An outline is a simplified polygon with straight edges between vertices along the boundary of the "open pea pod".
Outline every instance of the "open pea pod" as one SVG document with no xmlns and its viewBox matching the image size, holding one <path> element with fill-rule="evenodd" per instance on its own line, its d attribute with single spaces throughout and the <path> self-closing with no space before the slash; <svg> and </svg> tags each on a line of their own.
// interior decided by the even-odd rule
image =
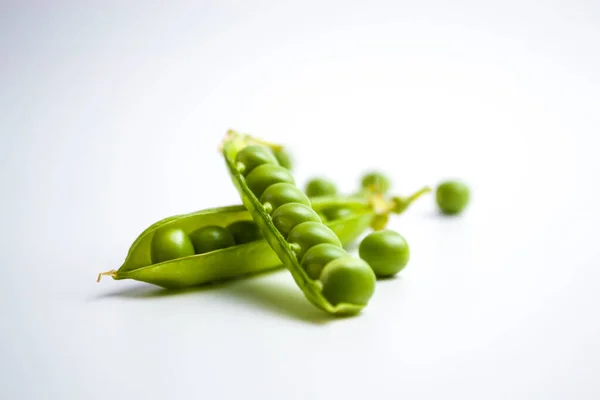
<svg viewBox="0 0 600 400">
<path fill-rule="evenodd" d="M 282 266 L 281 261 L 266 241 L 262 239 L 201 254 L 197 254 L 156 263 L 152 259 L 152 244 L 155 233 L 160 229 L 176 228 L 188 235 L 198 229 L 207 226 L 227 226 L 238 221 L 252 221 L 251 215 L 243 205 L 237 205 L 208 209 L 169 217 L 152 224 L 141 233 L 132 244 L 124 262 L 119 269 L 101 273 L 98 280 L 103 276 L 110 276 L 115 280 L 132 279 L 149 283 L 168 288 L 183 288 L 236 278 L 277 268 Z M 350 215 L 327 223 L 345 245 L 354 241 L 368 228 L 375 215 L 372 205 L 366 199 L 339 196 L 313 199 L 313 207 L 319 211 L 340 208 L 352 210 Z"/>
<path fill-rule="evenodd" d="M 369 266 L 363 261 L 337 249 L 342 247 L 340 242 L 314 211 L 315 206 L 306 201 L 306 196 L 299 191 L 291 174 L 269 156 L 269 151 L 278 147 L 249 136 L 229 131 L 223 141 L 221 148 L 229 173 L 245 207 L 249 210 L 253 219 L 257 224 L 268 243 L 291 273 L 295 281 L 309 301 L 327 313 L 345 315 L 358 313 L 366 306 L 375 289 L 375 276 Z M 372 225 L 373 220 L 394 210 L 395 202 L 385 202 L 378 196 L 374 201 L 366 200 L 374 212 L 365 221 Z M 266 192 L 279 201 L 278 208 L 274 209 L 273 201 L 265 200 Z M 393 205 L 382 212 L 378 209 L 382 204 L 386 206 Z M 377 224 L 385 226 L 387 218 Z M 314 272 L 309 275 L 308 269 Z M 350 232 L 353 228 L 346 227 Z"/>
</svg>

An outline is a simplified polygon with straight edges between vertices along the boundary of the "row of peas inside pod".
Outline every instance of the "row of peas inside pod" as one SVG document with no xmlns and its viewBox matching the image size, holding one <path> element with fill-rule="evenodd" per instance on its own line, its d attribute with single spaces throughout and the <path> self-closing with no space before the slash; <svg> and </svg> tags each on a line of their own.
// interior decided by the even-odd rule
<svg viewBox="0 0 600 400">
<path fill-rule="evenodd" d="M 263 233 L 286 265 L 291 270 L 300 286 L 311 301 L 326 310 L 336 312 L 336 306 L 341 305 L 340 311 L 346 313 L 356 312 L 366 305 L 373 294 L 375 287 L 375 275 L 367 263 L 360 259 L 349 255 L 343 247 L 337 235 L 323 223 L 322 219 L 313 209 L 307 194 L 297 187 L 290 171 L 279 165 L 271 155 L 272 151 L 267 145 L 254 143 L 250 140 L 237 143 L 233 142 L 231 149 L 225 145 L 225 156 L 230 159 L 233 175 L 241 189 L 242 200 L 257 211 L 255 219 L 264 226 Z"/>
<path fill-rule="evenodd" d="M 169 227 L 157 230 L 152 237 L 151 246 L 151 259 L 152 263 L 160 263 L 189 256 L 207 253 L 213 251 L 247 243 L 262 239 L 258 226 L 252 221 L 236 221 L 224 227 L 223 226 L 213 225 L 204 226 L 188 234 L 183 229 L 174 227 Z"/>
</svg>

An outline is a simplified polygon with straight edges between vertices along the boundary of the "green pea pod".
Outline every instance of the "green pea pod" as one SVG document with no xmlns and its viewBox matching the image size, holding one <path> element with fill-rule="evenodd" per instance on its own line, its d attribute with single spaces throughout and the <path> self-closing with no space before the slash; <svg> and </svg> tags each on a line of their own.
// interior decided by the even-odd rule
<svg viewBox="0 0 600 400">
<path fill-rule="evenodd" d="M 265 240 L 260 240 L 209 252 L 152 264 L 151 245 L 154 233 L 160 228 L 179 228 L 188 234 L 202 227 L 213 225 L 225 226 L 237 221 L 252 221 L 250 214 L 243 205 L 236 205 L 209 209 L 169 217 L 152 224 L 139 235 L 131 246 L 124 262 L 119 269 L 101 273 L 98 280 L 103 276 L 110 276 L 115 280 L 132 279 L 149 283 L 168 288 L 183 288 L 240 277 L 273 269 L 282 265 L 278 257 Z M 331 221 L 327 224 L 336 234 L 344 245 L 354 242 L 368 227 L 375 215 L 372 205 L 366 199 L 338 197 L 323 197 L 312 201 L 314 208 L 318 210 L 335 207 L 342 207 L 352 209 L 353 215 L 336 221 Z"/>
<path fill-rule="evenodd" d="M 282 233 L 283 229 L 280 224 L 278 229 L 266 206 L 261 203 L 259 199 L 261 193 L 267 186 L 281 181 L 293 183 L 293 178 L 267 162 L 251 169 L 243 162 L 239 162 L 238 152 L 245 158 L 256 154 L 256 160 L 261 153 L 256 145 L 270 145 L 250 136 L 229 131 L 222 144 L 221 149 L 232 180 L 241 197 L 243 204 L 251 213 L 253 220 L 257 223 L 268 243 L 291 273 L 295 281 L 309 301 L 319 308 L 331 314 L 348 315 L 357 314 L 365 307 L 374 290 L 374 275 L 368 266 L 359 260 L 348 257 L 331 261 L 324 269 L 325 281 L 311 279 L 301 265 L 300 260 L 306 249 L 302 250 L 298 246 L 315 246 L 320 241 L 337 245 L 336 241 L 322 224 L 307 217 L 304 222 L 298 221 L 296 227 L 286 235 L 299 241 L 288 242 Z M 347 301 L 335 295 L 335 303 L 329 301 L 325 294 L 325 284 L 331 282 L 332 293 L 343 290 L 348 298 L 356 298 L 356 301 Z M 360 295 L 355 296 L 350 292 L 354 289 L 361 291 Z M 352 227 L 347 227 L 348 231 L 352 231 Z M 299 210 L 306 206 L 300 205 Z M 303 213 L 303 217 L 309 214 Z M 346 277 L 350 278 L 343 282 Z"/>
</svg>

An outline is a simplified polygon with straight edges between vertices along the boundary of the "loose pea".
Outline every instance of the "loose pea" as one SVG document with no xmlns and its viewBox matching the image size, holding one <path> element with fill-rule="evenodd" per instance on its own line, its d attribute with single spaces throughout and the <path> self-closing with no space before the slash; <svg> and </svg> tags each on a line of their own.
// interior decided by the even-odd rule
<svg viewBox="0 0 600 400">
<path fill-rule="evenodd" d="M 262 239 L 263 237 L 257 224 L 253 221 L 245 220 L 247 221 L 238 221 L 231 224 L 226 227 L 232 235 L 236 244 L 238 245 L 247 243 Z"/>
<path fill-rule="evenodd" d="M 328 220 L 336 220 L 344 218 L 349 216 L 353 214 L 353 212 L 351 209 L 343 207 L 337 207 L 333 208 L 325 209 L 323 212 Z"/>
<path fill-rule="evenodd" d="M 436 201 L 438 206 L 442 213 L 450 215 L 462 212 L 469 202 L 470 196 L 470 192 L 468 186 L 464 183 L 460 181 L 445 181 L 438 186 L 436 192 Z"/>
<path fill-rule="evenodd" d="M 184 257 L 194 255 L 194 248 L 189 236 L 181 229 L 169 228 L 167 229 L 159 229 L 155 232 L 151 242 L 151 258 L 153 263 L 158 263 L 170 260 Z"/>
<path fill-rule="evenodd" d="M 289 183 L 277 183 L 268 187 L 264 192 L 260 198 L 260 201 L 263 205 L 270 204 L 269 209 L 270 214 L 283 204 L 292 203 L 298 203 L 310 206 L 311 204 L 307 196 L 298 188 L 294 185 Z"/>
<path fill-rule="evenodd" d="M 410 251 L 407 241 L 398 233 L 391 230 L 381 230 L 368 234 L 362 241 L 359 246 L 359 254 L 362 259 L 368 263 L 375 273 L 377 277 L 389 277 L 394 275 L 401 271 L 408 264 L 410 257 Z"/>
<path fill-rule="evenodd" d="M 391 185 L 388 177 L 384 174 L 380 172 L 373 171 L 364 175 L 361 181 L 362 188 L 372 192 L 379 193 L 386 193 L 389 189 Z"/>
<path fill-rule="evenodd" d="M 375 289 L 376 277 L 372 270 L 366 262 L 358 258 L 349 256 L 345 256 L 336 259 L 326 264 L 321 273 L 321 280 L 323 284 L 322 292 L 331 304 L 336 305 L 340 303 L 346 303 L 366 305 L 373 294 Z"/>
<path fill-rule="evenodd" d="M 328 243 L 340 247 L 342 247 L 340 240 L 333 231 L 322 223 L 309 221 L 301 223 L 294 227 L 288 236 L 287 240 L 295 249 L 298 260 L 301 260 L 305 253 L 313 246 L 323 243 Z"/>
<path fill-rule="evenodd" d="M 269 148 L 259 145 L 251 145 L 253 146 L 248 146 L 238 152 L 235 160 L 237 165 L 238 165 L 243 176 L 247 176 L 254 168 L 264 164 L 270 164 L 279 165 L 276 157 Z"/>
<path fill-rule="evenodd" d="M 319 279 L 322 270 L 326 264 L 335 259 L 341 257 L 346 256 L 347 252 L 343 248 L 327 243 L 323 243 L 311 247 L 302 258 L 301 265 L 311 279 Z"/>
<path fill-rule="evenodd" d="M 323 178 L 314 178 L 307 182 L 305 189 L 306 195 L 310 197 L 327 196 L 334 196 L 337 192 L 337 188 L 335 184 L 331 181 L 327 179 Z"/>
<path fill-rule="evenodd" d="M 289 153 L 283 148 L 279 148 L 279 149 L 273 151 L 276 158 L 280 165 L 289 170 L 292 170 L 293 165 L 293 161 Z"/>
<path fill-rule="evenodd" d="M 272 214 L 272 222 L 280 233 L 286 238 L 287 238 L 290 232 L 298 225 L 308 221 L 317 222 L 321 222 L 321 220 L 315 211 L 311 208 L 303 204 L 295 203 L 289 203 L 281 206 Z"/>
<path fill-rule="evenodd" d="M 219 226 L 210 225 L 198 229 L 190 234 L 190 238 L 193 244 L 196 254 L 201 254 L 235 245 L 235 241 L 231 232 L 224 228 Z"/>
<path fill-rule="evenodd" d="M 270 186 L 277 183 L 287 183 L 294 184 L 295 182 L 290 172 L 290 171 L 279 165 L 268 164 L 264 164 L 255 168 L 246 178 L 246 184 L 255 196 L 260 199 L 264 191 Z"/>
</svg>

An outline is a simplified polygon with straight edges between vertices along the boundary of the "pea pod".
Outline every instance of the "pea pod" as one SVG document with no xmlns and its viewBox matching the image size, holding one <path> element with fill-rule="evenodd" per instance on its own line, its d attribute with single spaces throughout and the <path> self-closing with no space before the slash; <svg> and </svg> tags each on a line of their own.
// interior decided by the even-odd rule
<svg viewBox="0 0 600 400">
<path fill-rule="evenodd" d="M 230 130 L 222 143 L 221 149 L 232 180 L 241 197 L 243 204 L 250 212 L 254 221 L 258 224 L 268 243 L 291 273 L 295 281 L 309 301 L 319 308 L 332 314 L 355 314 L 361 311 L 367 304 L 374 291 L 375 276 L 369 266 L 362 260 L 345 255 L 332 260 L 327 257 L 328 263 L 322 267 L 320 279 L 312 279 L 302 266 L 301 258 L 311 248 L 324 243 L 341 247 L 340 242 L 334 233 L 321 222 L 316 222 L 317 214 L 304 204 L 294 203 L 283 205 L 271 216 L 271 208 L 269 204 L 263 204 L 260 200 L 261 194 L 272 185 L 280 183 L 295 184 L 293 177 L 280 166 L 269 161 L 258 163 L 254 162 L 262 152 L 259 147 L 270 145 L 247 135 L 239 134 Z M 395 205 L 383 201 L 383 196 L 378 196 L 379 201 L 370 204 L 380 215 L 380 205 Z M 393 210 L 393 206 L 383 210 L 383 215 Z M 284 210 L 282 215 L 278 215 L 280 210 Z M 245 161 L 252 160 L 252 164 Z M 277 148 L 276 144 L 270 147 Z"/>
<path fill-rule="evenodd" d="M 276 268 L 282 266 L 279 258 L 264 239 L 258 240 L 221 249 L 202 254 L 197 254 L 156 263 L 152 258 L 152 243 L 157 231 L 167 229 L 178 229 L 189 235 L 200 228 L 210 226 L 229 226 L 236 223 L 253 221 L 250 214 L 243 205 L 237 205 L 203 210 L 169 217 L 152 224 L 140 234 L 131 246 L 124 262 L 119 269 L 101 273 L 98 280 L 103 276 L 110 276 L 115 280 L 132 279 L 149 283 L 168 288 L 182 288 L 235 278 Z M 330 221 L 328 225 L 339 238 L 341 243 L 346 245 L 356 240 L 369 226 L 375 215 L 374 207 L 363 198 L 341 197 L 325 197 L 312 200 L 313 207 L 318 210 L 336 208 L 352 209 L 353 214 L 342 219 Z"/>
</svg>

